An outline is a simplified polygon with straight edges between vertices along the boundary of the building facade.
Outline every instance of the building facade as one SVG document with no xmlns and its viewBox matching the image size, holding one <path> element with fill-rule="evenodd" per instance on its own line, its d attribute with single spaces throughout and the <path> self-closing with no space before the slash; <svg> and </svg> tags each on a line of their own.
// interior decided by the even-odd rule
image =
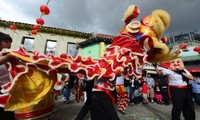
<svg viewBox="0 0 200 120">
<path fill-rule="evenodd" d="M 7 21 L 0 20 L 0 31 L 9 34 L 12 38 L 13 40 L 11 48 L 12 49 L 14 50 L 19 48 L 22 44 L 26 49 L 28 51 L 38 51 L 42 54 L 51 53 L 58 56 L 59 55 L 63 53 L 65 53 L 75 56 L 79 53 L 78 48 L 78 44 L 76 44 L 86 40 L 92 36 L 92 34 L 75 31 L 68 30 L 42 26 L 40 29 L 40 30 L 36 35 L 32 35 L 30 31 L 31 31 L 33 25 L 31 24 L 20 23 Z M 18 28 L 15 30 L 13 30 L 8 27 L 11 25 L 11 24 L 16 26 Z M 81 54 L 81 49 L 80 52 Z"/>
</svg>

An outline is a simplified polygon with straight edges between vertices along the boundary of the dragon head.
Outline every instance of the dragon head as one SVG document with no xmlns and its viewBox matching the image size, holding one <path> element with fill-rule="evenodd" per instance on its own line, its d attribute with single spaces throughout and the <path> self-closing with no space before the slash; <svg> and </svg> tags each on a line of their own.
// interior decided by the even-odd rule
<svg viewBox="0 0 200 120">
<path fill-rule="evenodd" d="M 162 37 L 162 36 L 167 29 L 170 23 L 170 16 L 166 11 L 159 9 L 155 10 L 150 14 L 149 15 L 142 18 L 141 21 L 132 21 L 132 19 L 136 18 L 139 14 L 139 10 L 136 6 L 132 5 L 130 5 L 126 11 L 124 15 L 123 20 L 126 24 L 124 28 L 120 31 L 120 34 L 124 34 L 129 36 L 131 37 L 135 37 L 136 39 L 147 54 L 148 55 L 147 60 L 149 62 L 161 62 L 177 58 L 180 52 L 178 51 L 180 50 L 170 51 L 170 50 L 166 44 L 167 39 L 164 37 Z"/>
</svg>

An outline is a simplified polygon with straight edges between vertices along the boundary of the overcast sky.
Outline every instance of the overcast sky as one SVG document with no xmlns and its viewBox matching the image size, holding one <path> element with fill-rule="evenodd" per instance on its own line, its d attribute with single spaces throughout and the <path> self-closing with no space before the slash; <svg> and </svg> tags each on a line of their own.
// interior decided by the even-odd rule
<svg viewBox="0 0 200 120">
<path fill-rule="evenodd" d="M 51 12 L 49 15 L 41 17 L 45 20 L 44 26 L 47 26 L 72 30 L 89 33 L 101 33 L 111 35 L 116 35 L 120 30 L 124 24 L 121 20 L 125 11 L 130 4 L 134 4 L 138 6 L 140 10 L 140 16 L 135 20 L 139 20 L 143 17 L 149 14 L 156 9 L 164 9 L 170 14 L 171 18 L 171 22 L 169 27 L 164 35 L 167 36 L 176 35 L 182 33 L 197 31 L 197 33 L 200 33 L 200 0 L 50 0 L 48 6 Z M 45 5 L 48 0 L 0 0 L 0 19 L 4 20 L 34 24 L 36 24 L 35 20 L 40 17 L 41 13 L 39 9 L 41 5 Z"/>
</svg>

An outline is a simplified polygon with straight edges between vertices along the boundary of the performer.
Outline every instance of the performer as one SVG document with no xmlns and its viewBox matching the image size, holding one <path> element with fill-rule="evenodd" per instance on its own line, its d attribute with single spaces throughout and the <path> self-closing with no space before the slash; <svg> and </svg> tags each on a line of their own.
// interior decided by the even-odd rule
<svg viewBox="0 0 200 120">
<path fill-rule="evenodd" d="M 46 66 L 42 63 L 46 63 L 47 59 L 43 56 L 37 63 L 30 60 L 32 58 L 38 58 L 38 56 L 32 57 L 31 56 L 33 53 L 26 52 L 26 50 L 21 48 L 17 51 L 12 51 L 9 49 L 3 49 L 2 52 L 3 55 L 6 55 L 3 59 L 8 57 L 10 59 L 6 64 L 7 69 L 9 72 L 8 77 L 6 73 L 4 77 L 12 78 L 11 79 L 11 81 L 6 81 L 8 82 L 1 86 L 0 105 L 2 108 L 3 106 L 5 111 L 15 111 L 13 115 L 13 113 L 9 115 L 9 118 L 14 116 L 15 117 L 10 119 L 12 120 L 16 119 L 18 120 L 22 119 L 24 120 L 29 119 L 27 120 L 35 119 L 33 120 L 44 119 L 49 118 L 52 113 L 54 110 L 54 104 L 55 106 L 54 100 L 53 93 L 52 91 L 57 79 L 56 74 L 57 72 L 49 68 L 47 64 Z M 8 46 L 10 47 L 10 40 L 9 38 L 6 42 L 9 42 Z M 44 71 L 41 71 L 40 67 L 42 67 Z M 3 44 L 0 45 L 1 46 L 5 45 L 5 43 Z M 0 73 L 3 73 L 2 70 Z M 2 63 L 6 63 L 1 61 Z M 38 62 L 38 66 L 36 65 Z M 1 116 L 5 115 L 7 114 L 4 114 Z M 4 119 L 7 120 L 7 118 Z M 5 69 L 4 72 L 5 74 Z"/>
<path fill-rule="evenodd" d="M 180 117 L 182 111 L 185 120 L 195 120 L 195 115 L 194 106 L 193 102 L 192 97 L 188 88 L 187 80 L 193 80 L 193 76 L 190 73 L 190 72 L 185 69 L 184 70 L 184 65 L 183 61 L 179 58 L 170 61 L 170 69 L 166 69 L 160 70 L 156 66 L 156 64 L 154 64 L 155 69 L 158 74 L 161 75 L 166 75 L 168 78 L 170 90 L 171 97 L 173 102 L 173 106 L 171 116 L 172 116 L 172 120 L 180 120 Z"/>
<path fill-rule="evenodd" d="M 105 79 L 95 79 L 94 82 L 94 86 L 92 90 L 91 103 L 91 119 L 94 120 L 119 120 L 119 118 L 113 105 L 114 101 L 115 103 L 115 99 L 112 95 L 110 91 L 110 90 L 114 90 L 114 86 L 108 81 Z"/>
<path fill-rule="evenodd" d="M 124 85 L 124 81 L 125 79 L 123 75 L 122 74 L 118 76 L 117 75 L 116 82 L 116 87 L 115 85 L 117 96 L 117 110 L 123 114 L 125 114 L 125 110 L 128 105 L 128 93 Z"/>
<path fill-rule="evenodd" d="M 94 84 L 94 80 L 86 80 L 84 76 L 80 79 L 80 89 L 86 92 L 86 96 L 87 96 L 85 103 L 79 112 L 75 119 L 76 120 L 83 120 L 84 118 L 91 109 L 91 101 L 92 89 Z"/>
<path fill-rule="evenodd" d="M 5 63 L 9 61 L 9 60 L 8 56 L 3 56 L 1 53 L 0 56 L 0 90 L 3 89 L 1 87 L 1 86 L 11 81 L 10 77 L 9 76 L 9 72 L 6 67 L 5 64 Z M 11 47 L 12 39 L 9 35 L 4 33 L 0 32 L 0 51 L 3 51 L 1 50 L 6 48 L 9 49 Z M 1 119 L 10 120 L 15 120 L 14 113 L 13 111 L 4 111 L 4 107 L 3 109 L 1 105 L 0 108 L 0 115 Z M 2 94 L 1 91 L 0 92 L 0 96 Z M 1 102 L 3 102 L 2 100 Z"/>
</svg>

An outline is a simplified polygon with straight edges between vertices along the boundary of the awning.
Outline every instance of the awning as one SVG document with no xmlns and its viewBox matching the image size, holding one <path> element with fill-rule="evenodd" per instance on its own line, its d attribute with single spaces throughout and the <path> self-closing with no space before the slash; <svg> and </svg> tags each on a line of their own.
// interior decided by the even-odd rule
<svg viewBox="0 0 200 120">
<path fill-rule="evenodd" d="M 200 72 L 200 66 L 196 67 L 192 67 L 186 68 L 188 71 L 192 73 L 193 71 L 193 73 L 196 72 Z"/>
<path fill-rule="evenodd" d="M 149 74 L 157 74 L 156 71 L 148 70 L 146 70 L 146 73 Z"/>
</svg>

